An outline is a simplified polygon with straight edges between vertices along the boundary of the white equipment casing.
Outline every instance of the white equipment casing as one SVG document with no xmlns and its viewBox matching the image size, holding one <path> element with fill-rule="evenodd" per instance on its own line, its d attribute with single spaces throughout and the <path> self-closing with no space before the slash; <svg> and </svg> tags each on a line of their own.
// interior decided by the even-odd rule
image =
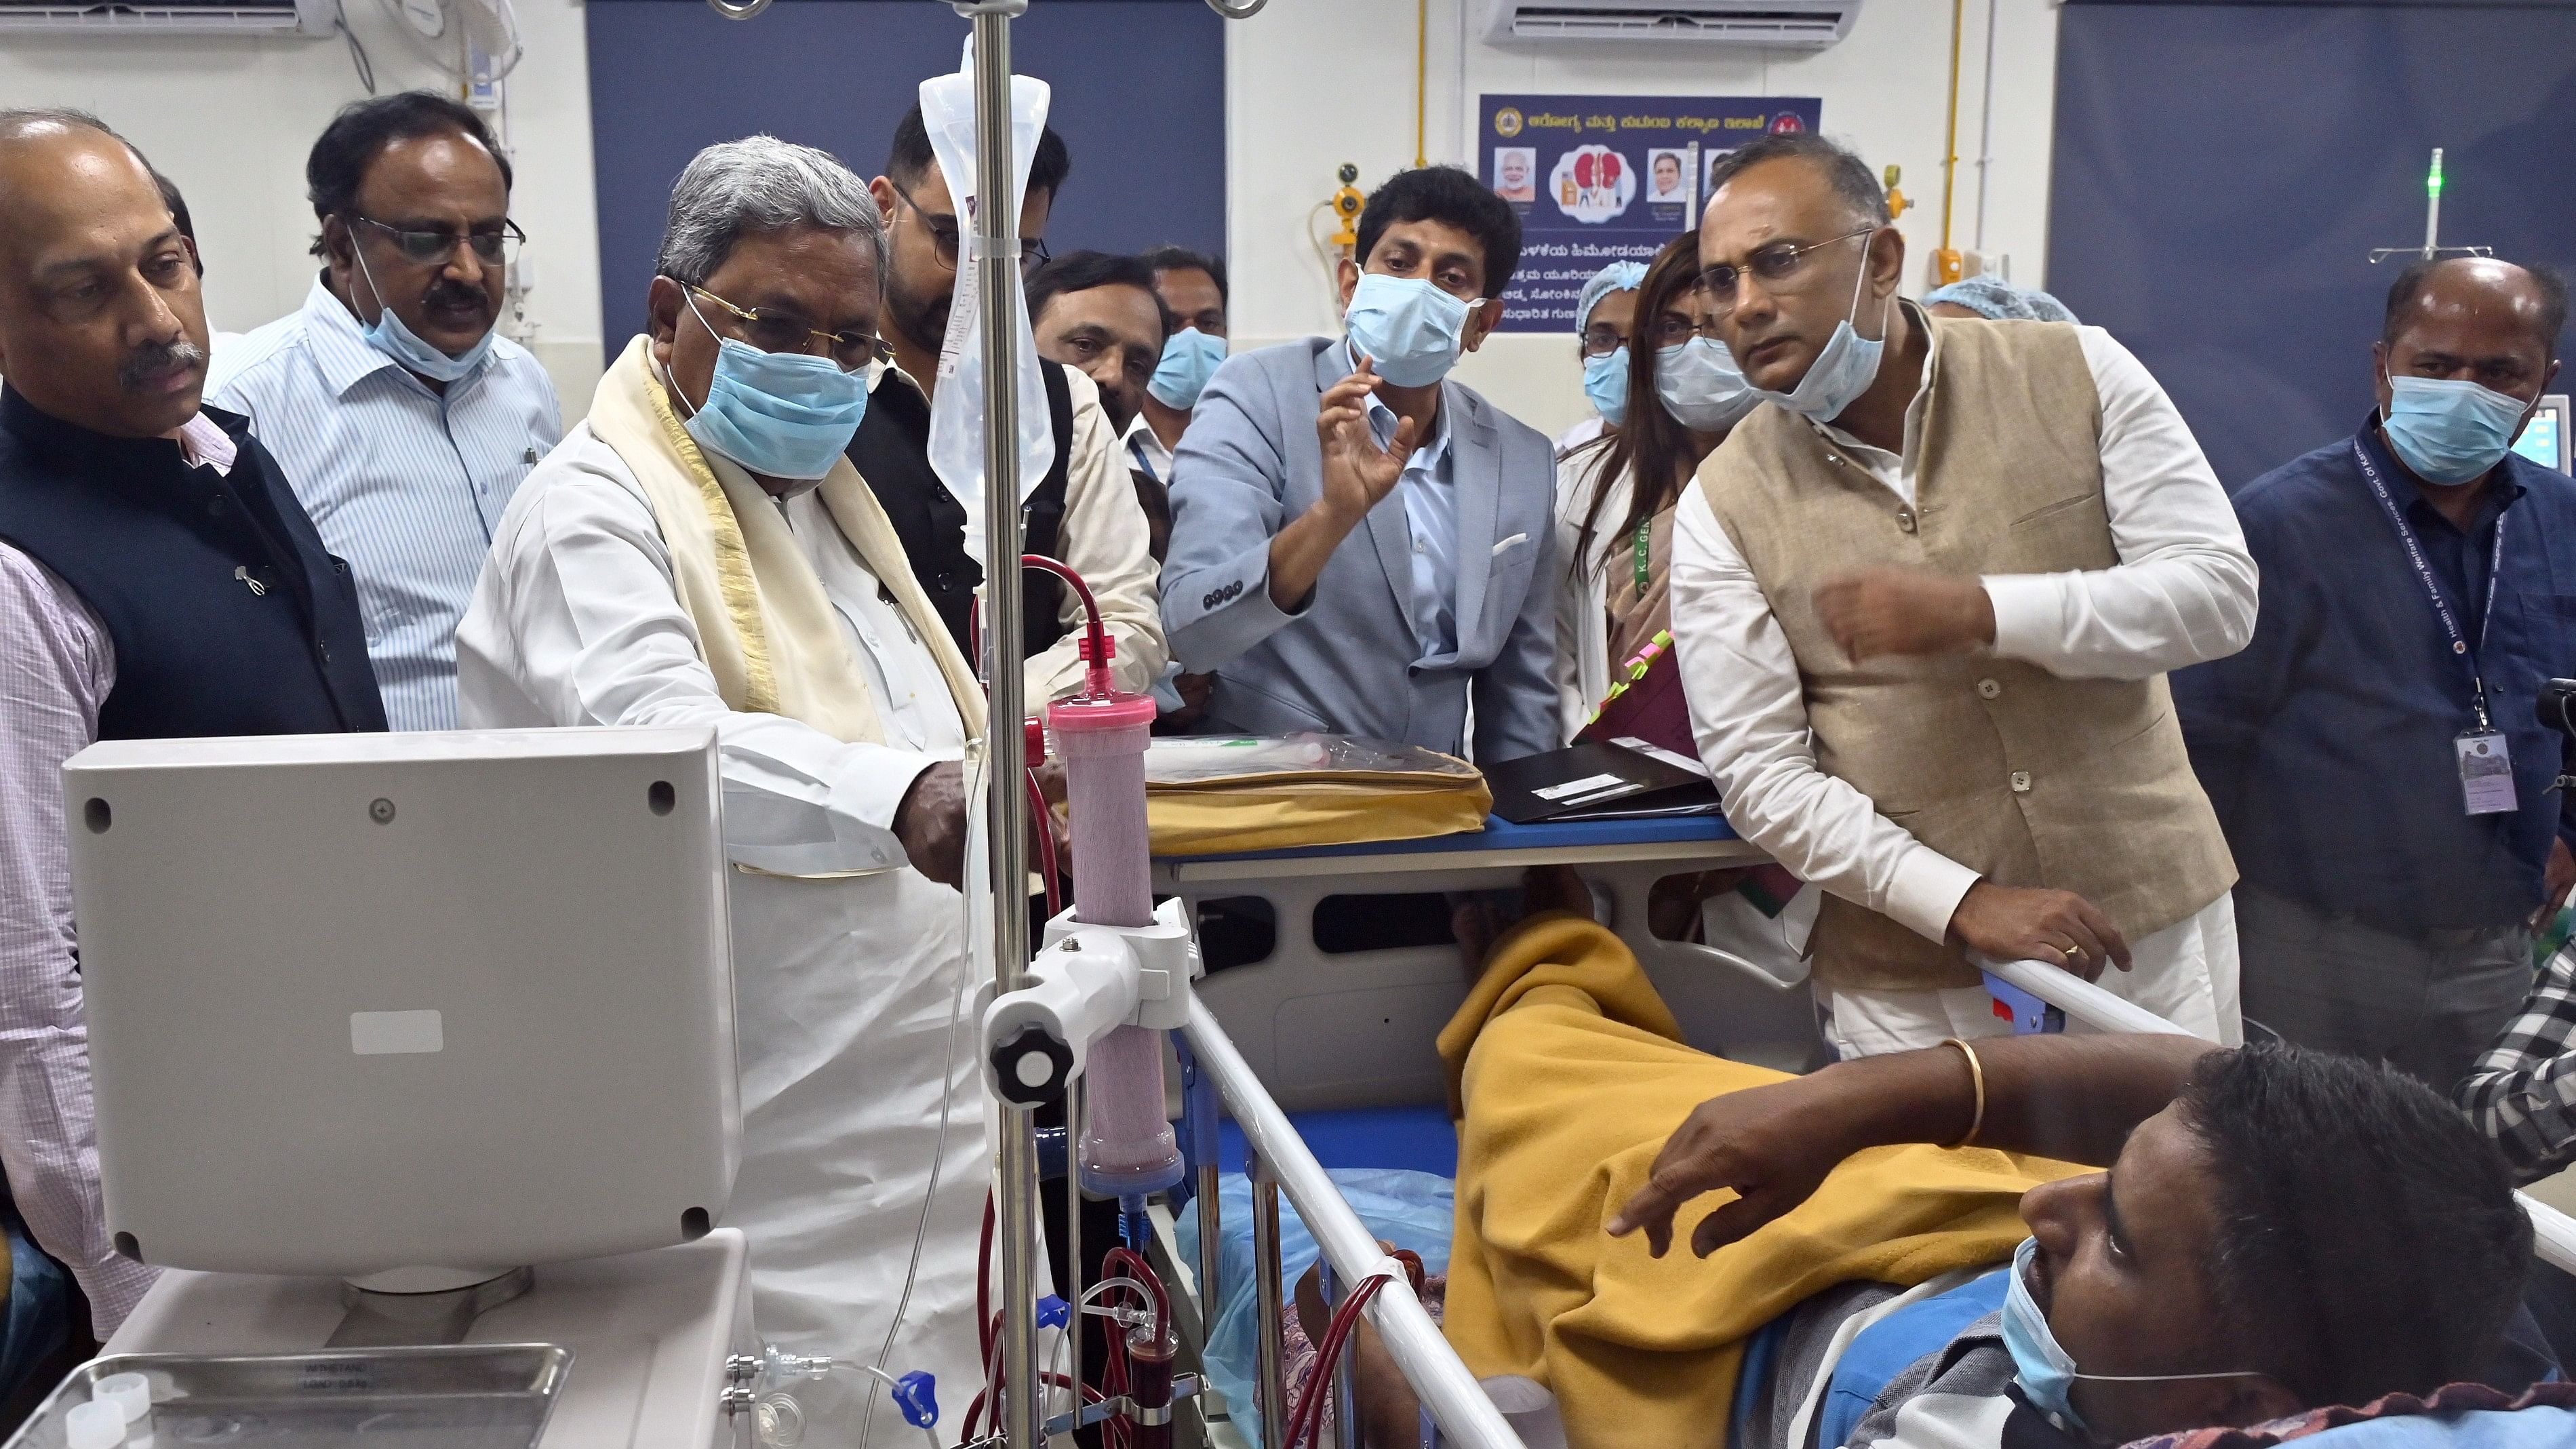
<svg viewBox="0 0 2576 1449">
<path fill-rule="evenodd" d="M 709 729 L 568 729 L 101 742 L 69 760 L 63 772 L 107 1221 L 122 1251 L 156 1265 L 226 1272 L 354 1276 L 413 1266 L 475 1272 L 637 1251 L 700 1237 L 727 1206 L 738 1156 L 740 1123 L 716 751 Z"/>
<path fill-rule="evenodd" d="M 1001 1095 L 994 1077 L 995 1050 L 1031 1026 L 1072 1053 L 1066 1081 L 1081 1077 L 1093 1042 L 1113 1028 L 1130 1025 L 1165 1031 L 1179 1029 L 1188 1019 L 1191 981 L 1204 970 L 1184 902 L 1175 897 L 1159 905 L 1152 925 L 1140 927 L 1101 926 L 1079 922 L 1070 908 L 1046 923 L 1042 948 L 1033 956 L 1027 987 L 994 998 L 982 1011 L 981 1056 L 989 1087 Z"/>
<path fill-rule="evenodd" d="M 1861 0 L 1493 0 L 1486 40 L 1495 45 L 1607 42 L 1691 42 L 1748 47 L 1821 50 L 1846 38 L 1861 7 Z"/>
<path fill-rule="evenodd" d="M 540 1268 L 528 1294 L 483 1312 L 464 1338 L 467 1344 L 551 1343 L 571 1350 L 572 1361 L 538 1449 L 737 1449 L 752 1438 L 742 1430 L 740 1401 L 750 1377 L 727 1361 L 759 1353 L 751 1312 L 746 1241 L 737 1230 L 718 1229 L 698 1241 L 649 1251 Z M 163 1274 L 103 1350 L 108 1354 L 295 1354 L 323 1352 L 343 1313 L 342 1283 L 332 1278 L 297 1278 L 173 1271 Z"/>
<path fill-rule="evenodd" d="M 99 34 L 173 34 L 177 33 L 325 37 L 333 35 L 336 10 L 332 0 L 0 0 L 0 31 L 66 31 Z"/>
</svg>

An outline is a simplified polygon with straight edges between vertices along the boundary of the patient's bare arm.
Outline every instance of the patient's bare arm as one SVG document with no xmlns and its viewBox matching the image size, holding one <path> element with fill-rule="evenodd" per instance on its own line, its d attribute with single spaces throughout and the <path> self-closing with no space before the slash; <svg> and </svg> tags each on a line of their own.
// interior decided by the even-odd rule
<svg viewBox="0 0 2576 1449">
<path fill-rule="evenodd" d="M 1372 1323 L 1363 1315 L 1357 1322 L 1345 1352 L 1351 1354 L 1360 1408 L 1363 1449 L 1418 1449 L 1421 1405 Z M 1295 1286 L 1295 1308 L 1310 1342 L 1320 1344 L 1331 1316 L 1320 1291 L 1320 1266 L 1310 1268 Z"/>
<path fill-rule="evenodd" d="M 1656 1257 L 1668 1251 L 1677 1209 L 1698 1196 L 1728 1188 L 1738 1195 L 1697 1225 L 1691 1247 L 1702 1257 L 1796 1208 L 1849 1154 L 1875 1145 L 1958 1142 L 1976 1119 L 1974 1078 L 1963 1052 L 1946 1045 L 1840 1063 L 1806 1076 L 1726 1095 L 1703 1103 L 1665 1143 L 1649 1180 L 1608 1224 L 1614 1237 L 1644 1229 Z M 1975 1145 L 2093 1164 L 2111 1163 L 2130 1130 L 2171 1103 L 2210 1044 L 2194 1036 L 1999 1037 L 1975 1043 L 1985 1082 L 1986 1108 Z"/>
</svg>

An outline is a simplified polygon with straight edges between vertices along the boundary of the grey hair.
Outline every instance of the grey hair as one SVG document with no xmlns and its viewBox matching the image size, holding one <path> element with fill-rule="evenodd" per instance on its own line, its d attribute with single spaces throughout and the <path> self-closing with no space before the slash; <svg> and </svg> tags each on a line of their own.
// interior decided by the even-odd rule
<svg viewBox="0 0 2576 1449">
<path fill-rule="evenodd" d="M 674 185 L 665 233 L 656 260 L 656 273 L 690 286 L 700 285 L 720 267 L 743 236 L 805 225 L 859 234 L 866 241 L 881 280 L 888 262 L 888 243 L 882 212 L 863 181 L 830 153 L 760 134 L 705 148 L 687 165 Z"/>
<path fill-rule="evenodd" d="M 1855 152 L 1817 133 L 1801 131 L 1767 135 L 1723 156 L 1712 169 L 1707 180 L 1712 192 L 1754 166 L 1777 159 L 1798 159 L 1817 167 L 1841 201 L 1858 220 L 1887 226 L 1893 220 L 1885 191 L 1869 167 Z"/>
</svg>

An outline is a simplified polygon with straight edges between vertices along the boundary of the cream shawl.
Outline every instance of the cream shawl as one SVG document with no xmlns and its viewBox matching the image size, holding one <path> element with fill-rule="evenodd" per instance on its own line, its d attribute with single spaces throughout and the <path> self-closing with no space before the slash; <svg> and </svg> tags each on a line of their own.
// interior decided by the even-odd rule
<svg viewBox="0 0 2576 1449">
<path fill-rule="evenodd" d="M 638 479 L 671 555 L 679 600 L 698 631 L 701 651 L 730 709 L 787 716 L 846 742 L 883 743 L 883 727 L 850 640 L 816 572 L 779 511 L 757 484 L 734 468 L 719 476 L 681 424 L 650 361 L 650 339 L 638 336 L 602 377 L 588 417 L 592 432 L 613 447 Z M 835 522 L 936 660 L 972 741 L 984 733 L 984 697 L 969 665 L 920 587 L 889 520 L 856 469 L 842 457 L 819 485 L 818 493 Z"/>
</svg>

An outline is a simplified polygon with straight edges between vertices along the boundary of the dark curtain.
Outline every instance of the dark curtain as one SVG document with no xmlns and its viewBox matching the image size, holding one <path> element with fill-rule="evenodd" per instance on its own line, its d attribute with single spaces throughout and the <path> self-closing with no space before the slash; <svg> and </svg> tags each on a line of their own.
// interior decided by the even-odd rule
<svg viewBox="0 0 2576 1449">
<path fill-rule="evenodd" d="M 926 76 L 956 71 L 968 23 L 931 0 L 784 0 L 749 22 L 724 19 L 699 0 L 593 0 L 586 6 L 606 356 L 612 361 L 642 324 L 645 293 L 674 178 L 703 146 L 761 131 L 835 153 L 864 178 L 881 173 L 894 127 Z M 1051 123 L 1069 145 L 1073 170 L 1045 237 L 1057 255 L 1081 247 L 1130 252 L 1169 241 L 1222 256 L 1225 244 L 1224 21 L 1196 0 L 1047 0 L 1013 25 L 1014 68 L 1053 86 Z"/>
<path fill-rule="evenodd" d="M 2548 4 L 2126 3 L 2072 0 L 2061 15 L 2048 269 L 2049 289 L 2135 350 L 2173 396 L 2231 490 L 2285 460 L 2354 431 L 2371 407 L 2372 358 L 2388 285 L 2409 257 L 2371 265 L 2371 248 L 2421 245 L 2429 149 L 2446 148 L 2441 241 L 2485 245 L 2511 261 L 2576 267 L 2576 5 Z"/>
</svg>

